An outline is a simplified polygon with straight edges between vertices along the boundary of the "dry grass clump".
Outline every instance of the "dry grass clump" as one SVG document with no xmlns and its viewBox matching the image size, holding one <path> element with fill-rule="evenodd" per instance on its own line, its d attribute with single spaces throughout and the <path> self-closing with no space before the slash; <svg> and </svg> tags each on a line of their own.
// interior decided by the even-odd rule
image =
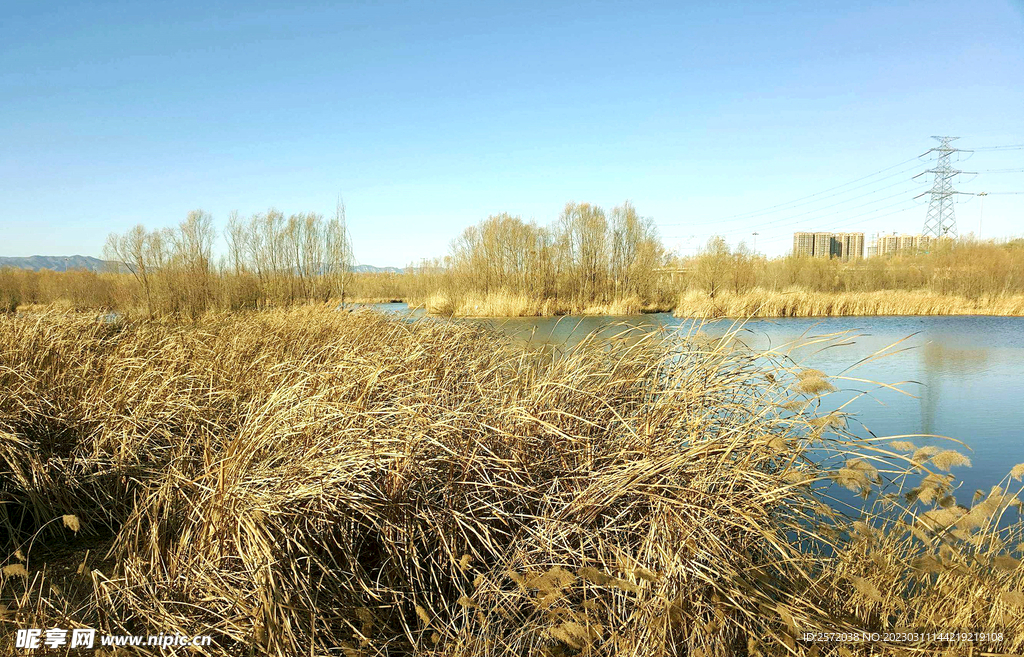
<svg viewBox="0 0 1024 657">
<path fill-rule="evenodd" d="M 704 318 L 725 317 L 813 317 L 836 316 L 914 315 L 987 315 L 1024 316 L 1024 295 L 982 296 L 974 299 L 948 294 L 942 294 L 921 290 L 891 290 L 864 292 L 816 292 L 800 289 L 777 291 L 755 289 L 737 294 L 727 290 L 720 290 L 711 298 L 706 292 L 691 290 L 681 295 L 674 311 L 675 316 Z"/>
<path fill-rule="evenodd" d="M 654 302 L 646 303 L 635 295 L 606 302 L 580 303 L 565 299 L 543 298 L 505 291 L 484 294 L 473 292 L 456 295 L 436 292 L 425 299 L 424 306 L 429 314 L 445 317 L 523 317 L 569 315 L 622 316 L 668 311 L 671 306 L 658 304 Z"/>
<path fill-rule="evenodd" d="M 950 501 L 950 482 L 930 468 L 962 462 L 942 451 L 913 456 L 851 438 L 842 415 L 810 416 L 806 400 L 829 390 L 799 390 L 798 383 L 825 375 L 792 369 L 723 340 L 679 341 L 656 335 L 621 342 L 588 341 L 560 355 L 532 353 L 485 329 L 434 320 L 410 322 L 365 311 L 349 314 L 312 309 L 206 317 L 196 322 L 99 322 L 76 314 L 0 318 L 0 588 L 2 642 L 19 626 L 91 626 L 110 633 L 213 634 L 215 654 L 480 655 L 728 655 L 803 652 L 803 630 L 969 629 L 1005 632 L 1006 640 L 977 646 L 1011 653 L 1023 649 L 1024 574 L 1010 551 L 1022 541 L 1020 525 L 1001 522 L 1017 499 L 1003 486 L 967 510 Z M 907 496 L 883 496 L 855 523 L 828 505 L 832 481 L 871 493 L 881 481 L 901 481 Z"/>
<path fill-rule="evenodd" d="M 521 317 L 560 314 L 565 314 L 566 309 L 557 304 L 554 300 L 546 300 L 532 297 L 528 295 L 502 291 L 487 294 L 469 293 L 458 295 L 450 295 L 443 293 L 436 293 L 427 298 L 424 305 L 428 313 L 439 316 L 482 317 Z"/>
</svg>

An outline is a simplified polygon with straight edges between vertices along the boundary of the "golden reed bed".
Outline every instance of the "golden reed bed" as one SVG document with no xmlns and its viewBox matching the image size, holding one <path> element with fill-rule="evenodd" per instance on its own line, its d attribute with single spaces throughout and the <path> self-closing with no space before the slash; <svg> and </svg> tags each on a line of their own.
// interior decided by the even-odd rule
<svg viewBox="0 0 1024 657">
<path fill-rule="evenodd" d="M 815 402 L 844 383 L 821 372 L 796 368 L 772 354 L 751 354 L 730 341 L 653 335 L 601 344 L 586 341 L 566 354 L 532 353 L 485 329 L 433 320 L 410 323 L 369 312 L 339 313 L 318 309 L 212 316 L 193 322 L 97 322 L 93 317 L 56 313 L 0 318 L 0 652 L 11 652 L 15 628 L 90 627 L 112 634 L 209 634 L 215 655 L 662 655 L 860 654 L 866 646 L 806 642 L 804 632 L 972 631 L 1001 635 L 971 643 L 973 654 L 1018 654 L 1024 647 L 1024 572 L 1017 557 L 1021 544 L 1019 465 L 1002 483 L 973 501 L 954 499 L 951 468 L 967 464 L 962 454 L 901 439 L 857 439 L 842 414 L 817 415 Z M 966 645 L 929 640 L 912 650 L 896 639 L 872 645 L 875 654 L 967 654 Z M 871 500 L 856 518 L 840 515 L 830 497 L 840 485 Z"/>
<path fill-rule="evenodd" d="M 721 290 L 712 298 L 701 292 L 691 292 L 681 296 L 674 310 L 675 316 L 704 318 L 719 317 L 802 317 L 912 315 L 981 315 L 1024 316 L 1024 295 L 998 296 L 984 296 L 974 299 L 922 291 L 889 291 L 824 293 L 795 290 L 783 292 L 756 290 L 739 294 Z"/>
<path fill-rule="evenodd" d="M 485 294 L 471 292 L 454 297 L 443 293 L 433 294 L 417 305 L 424 307 L 429 314 L 437 316 L 478 317 L 522 317 L 566 315 L 570 314 L 620 316 L 669 311 L 671 306 L 654 303 L 645 303 L 636 296 L 605 302 L 582 303 L 566 299 L 538 298 L 523 294 L 500 292 Z"/>
<path fill-rule="evenodd" d="M 535 298 L 527 295 L 498 292 L 485 295 L 472 293 L 454 298 L 438 292 L 415 306 L 424 307 L 428 313 L 437 316 L 478 317 L 522 317 L 568 315 L 628 316 L 646 313 L 672 311 L 676 317 L 706 318 L 871 316 L 920 315 L 979 315 L 1024 316 L 1024 295 L 984 296 L 973 299 L 924 291 L 825 292 L 756 290 L 740 293 L 719 290 L 713 297 L 702 291 L 690 291 L 679 296 L 675 303 L 644 302 L 636 297 L 615 300 L 605 303 L 580 303 L 562 300 Z"/>
</svg>

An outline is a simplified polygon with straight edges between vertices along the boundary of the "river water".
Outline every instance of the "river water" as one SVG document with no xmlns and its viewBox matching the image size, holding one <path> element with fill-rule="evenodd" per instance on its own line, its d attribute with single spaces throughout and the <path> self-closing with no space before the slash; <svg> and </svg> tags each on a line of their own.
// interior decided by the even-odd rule
<svg viewBox="0 0 1024 657">
<path fill-rule="evenodd" d="M 961 487 L 956 495 L 959 502 L 968 504 L 974 491 L 998 484 L 1013 466 L 1024 459 L 1024 318 L 978 316 L 928 317 L 763 318 L 744 322 L 739 339 L 754 349 L 785 349 L 799 365 L 835 375 L 884 349 L 889 355 L 873 359 L 847 372 L 846 376 L 898 386 L 906 395 L 876 385 L 846 380 L 834 381 L 841 390 L 826 397 L 825 406 L 838 406 L 853 399 L 844 410 L 855 415 L 856 434 L 883 436 L 929 434 L 952 437 L 965 443 L 967 448 L 940 438 L 912 438 L 916 445 L 932 444 L 962 451 L 972 460 L 972 467 L 953 468 Z M 664 313 L 630 317 L 493 318 L 473 320 L 509 333 L 521 339 L 554 346 L 569 345 L 595 330 L 611 335 L 628 326 L 689 331 L 694 322 Z M 705 333 L 715 337 L 737 327 L 732 321 L 719 321 L 699 327 Z M 825 343 L 809 344 L 816 336 L 843 333 L 842 345 L 823 348 Z M 406 304 L 382 304 L 374 307 L 385 312 L 408 313 Z"/>
</svg>

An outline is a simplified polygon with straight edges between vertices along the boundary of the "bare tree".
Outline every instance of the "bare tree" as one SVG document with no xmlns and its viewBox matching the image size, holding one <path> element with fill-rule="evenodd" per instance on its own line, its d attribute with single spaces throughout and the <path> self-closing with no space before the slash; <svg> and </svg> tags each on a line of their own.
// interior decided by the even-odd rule
<svg viewBox="0 0 1024 657">
<path fill-rule="evenodd" d="M 184 221 L 179 224 L 178 230 L 174 235 L 173 263 L 179 276 L 175 292 L 181 308 L 193 316 L 201 313 L 208 309 L 212 300 L 212 251 L 215 232 L 210 214 L 201 210 L 195 210 L 190 212 Z"/>
<path fill-rule="evenodd" d="M 129 271 L 143 288 L 146 300 L 147 312 L 151 317 L 154 313 L 152 278 L 150 236 L 142 225 L 138 224 L 121 235 L 114 233 L 109 234 L 104 247 L 104 257 L 108 260 L 114 261 L 119 268 L 123 267 Z"/>
<path fill-rule="evenodd" d="M 339 295 L 342 307 L 344 305 L 347 292 L 352 280 L 353 274 L 354 259 L 351 241 L 347 226 L 346 208 L 343 201 L 339 195 L 337 202 L 334 216 L 326 225 L 324 236 L 325 252 L 325 274 L 329 280 L 330 294 Z"/>
<path fill-rule="evenodd" d="M 234 274 L 239 275 L 245 273 L 245 261 L 248 248 L 248 234 L 245 226 L 237 211 L 231 211 L 224 234 L 228 247 L 228 261 Z"/>
</svg>

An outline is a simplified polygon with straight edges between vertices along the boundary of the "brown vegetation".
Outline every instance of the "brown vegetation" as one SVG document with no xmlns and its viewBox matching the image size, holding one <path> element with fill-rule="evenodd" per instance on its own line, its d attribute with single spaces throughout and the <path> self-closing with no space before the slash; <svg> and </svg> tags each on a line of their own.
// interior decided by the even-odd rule
<svg viewBox="0 0 1024 657">
<path fill-rule="evenodd" d="M 405 298 L 435 314 L 468 316 L 580 314 L 629 314 L 674 308 L 677 315 L 703 317 L 882 315 L 989 314 L 1000 315 L 1024 315 L 1024 241 L 996 242 L 946 242 L 931 253 L 908 253 L 843 263 L 837 259 L 783 257 L 770 259 L 755 254 L 742 244 L 733 250 L 720 238 L 712 238 L 704 250 L 694 257 L 667 259 L 661 266 L 647 265 L 650 271 L 641 290 L 627 296 L 611 292 L 587 304 L 578 297 L 532 292 L 485 292 L 478 281 L 487 279 L 478 272 L 458 278 L 456 266 L 437 264 L 416 269 L 401 282 Z"/>
<path fill-rule="evenodd" d="M 449 257 L 409 268 L 402 295 L 413 305 L 424 305 L 432 312 L 461 315 L 525 315 L 577 313 L 604 314 L 610 309 L 667 308 L 672 297 L 659 284 L 659 269 L 665 262 L 665 253 L 652 220 L 641 217 L 628 202 L 606 214 L 601 208 L 585 203 L 568 203 L 555 224 L 545 227 L 505 214 L 493 216 L 465 230 L 453 243 Z"/>
<path fill-rule="evenodd" d="M 217 272 L 212 257 L 215 234 L 210 214 L 194 210 L 176 230 L 170 229 L 147 231 L 141 224 L 122 235 L 112 234 L 108 239 L 104 255 L 135 278 L 137 297 L 123 300 L 122 305 L 132 308 L 144 305 L 149 316 L 160 314 L 186 314 L 194 316 L 212 308 L 235 310 L 264 308 L 268 306 L 327 300 L 338 296 L 344 302 L 347 284 L 351 278 L 351 247 L 345 224 L 344 206 L 339 202 L 335 217 L 327 222 L 316 213 L 299 213 L 287 218 L 277 210 L 255 214 L 246 221 L 233 213 L 224 232 L 228 248 L 225 262 Z"/>
<path fill-rule="evenodd" d="M 111 266 L 108 272 L 69 271 L 59 273 L 47 270 L 36 272 L 0 268 L 0 311 L 12 312 L 20 306 L 53 306 L 83 310 L 116 310 L 120 313 L 153 317 L 170 315 L 196 317 L 210 310 L 250 310 L 335 299 L 343 303 L 349 295 L 353 278 L 351 243 L 346 230 L 344 205 L 339 204 L 334 217 L 328 220 L 315 213 L 300 213 L 287 217 L 273 209 L 244 220 L 233 213 L 224 234 L 228 249 L 218 266 L 213 255 L 216 236 L 211 215 L 197 209 L 175 228 L 149 230 L 140 224 L 122 234 L 110 234 L 103 252 Z"/>
<path fill-rule="evenodd" d="M 16 307 L 53 304 L 73 309 L 114 309 L 127 314 L 196 316 L 208 310 L 246 310 L 325 302 L 402 300 L 438 315 L 477 316 L 520 316 L 577 314 L 631 314 L 672 310 L 687 316 L 799 316 L 897 314 L 1019 314 L 1024 287 L 1024 240 L 997 241 L 943 240 L 929 253 L 909 253 L 851 261 L 806 257 L 765 258 L 740 243 L 735 249 L 716 236 L 695 256 L 681 257 L 666 253 L 652 221 L 641 217 L 628 202 L 607 213 L 591 204 L 568 203 L 556 223 L 546 227 L 505 214 L 493 216 L 462 232 L 447 257 L 410 266 L 402 273 L 355 274 L 342 205 L 329 221 L 312 212 L 286 216 L 273 209 L 244 220 L 233 214 L 225 230 L 226 254 L 216 263 L 212 255 L 215 235 L 209 214 L 193 211 L 176 229 L 148 230 L 141 226 L 108 238 L 107 257 L 117 263 L 117 271 L 105 273 L 0 271 L 0 312 L 12 312 Z"/>
<path fill-rule="evenodd" d="M 575 314 L 631 314 L 675 309 L 678 316 L 793 316 L 929 314 L 981 314 L 1020 315 L 1024 286 L 1024 241 L 993 242 L 943 242 L 931 253 L 909 253 L 852 261 L 803 257 L 764 258 L 741 244 L 733 250 L 720 238 L 712 238 L 700 253 L 691 257 L 671 257 L 654 241 L 641 249 L 649 256 L 635 261 L 630 274 L 616 274 L 615 234 L 644 234 L 647 241 L 657 239 L 652 226 L 642 233 L 628 233 L 589 218 L 578 222 L 577 231 L 606 237 L 576 240 L 587 246 L 582 262 L 599 262 L 610 269 L 564 265 L 574 260 L 564 226 L 573 214 L 600 212 L 592 207 L 569 204 L 560 223 L 547 230 L 504 215 L 493 217 L 470 229 L 454 243 L 450 257 L 410 267 L 404 274 L 358 276 L 356 286 L 387 287 L 388 295 L 425 308 L 432 314 L 466 316 L 521 316 Z M 627 205 L 613 212 L 612 217 L 631 216 L 636 211 Z"/>
<path fill-rule="evenodd" d="M 966 464 L 958 453 L 901 441 L 857 440 L 840 414 L 814 415 L 815 400 L 843 383 L 820 372 L 788 368 L 768 354 L 751 354 L 730 341 L 653 335 L 598 345 L 585 342 L 563 354 L 534 354 L 482 328 L 431 320 L 417 322 L 318 308 L 204 317 L 194 323 L 149 320 L 101 322 L 76 313 L 0 317 L 0 642 L 10 641 L 15 627 L 94 627 L 103 632 L 213 634 L 212 654 L 347 655 L 738 655 L 806 653 L 803 631 L 986 631 L 1003 633 L 1003 641 L 974 641 L 976 653 L 1019 653 L 1024 647 L 1024 570 L 1013 553 L 1024 539 L 1011 478 L 968 505 L 954 500 L 948 468 Z M 827 484 L 844 486 L 874 500 L 861 518 L 849 519 L 832 510 Z M 936 654 L 962 654 L 935 641 L 916 646 Z M 912 654 L 898 646 L 874 644 L 875 654 Z"/>
<path fill-rule="evenodd" d="M 700 291 L 691 291 L 682 295 L 675 305 L 674 315 L 682 317 L 713 318 L 718 317 L 797 317 L 919 315 L 981 315 L 1024 316 L 1024 294 L 1004 296 L 969 298 L 961 296 L 924 291 L 906 290 L 862 292 L 812 292 L 800 289 L 777 291 L 754 289 L 739 294 L 729 291 L 723 291 L 712 297 Z"/>
<path fill-rule="evenodd" d="M 575 305 L 569 300 L 546 299 L 505 292 L 496 292 L 483 296 L 476 292 L 469 292 L 452 297 L 442 293 L 431 295 L 422 304 L 431 315 L 467 317 L 519 317 L 564 315 L 571 314 L 621 316 L 672 310 L 670 304 L 645 303 L 637 296 L 615 299 L 605 303 L 596 302 L 586 305 Z"/>
<path fill-rule="evenodd" d="M 701 291 L 712 297 L 725 290 L 738 294 L 756 290 L 777 292 L 794 288 L 810 292 L 925 291 L 940 295 L 952 295 L 973 299 L 1024 294 L 1024 240 L 978 242 L 967 239 L 957 241 L 945 240 L 929 253 L 908 253 L 843 262 L 836 258 L 791 257 L 768 259 L 752 253 L 742 245 L 733 251 L 719 238 L 713 238 L 702 254 L 681 260 L 678 264 L 692 274 L 677 278 L 683 291 Z"/>
<path fill-rule="evenodd" d="M 944 315 L 959 314 L 1024 315 L 1024 240 L 1005 242 L 944 241 L 931 253 L 906 253 L 845 263 L 835 259 L 800 257 L 765 259 L 740 248 L 731 252 L 722 240 L 712 239 L 704 253 L 680 263 L 695 275 L 678 279 L 681 289 L 675 305 L 675 315 L 697 317 L 892 315 Z"/>
</svg>

